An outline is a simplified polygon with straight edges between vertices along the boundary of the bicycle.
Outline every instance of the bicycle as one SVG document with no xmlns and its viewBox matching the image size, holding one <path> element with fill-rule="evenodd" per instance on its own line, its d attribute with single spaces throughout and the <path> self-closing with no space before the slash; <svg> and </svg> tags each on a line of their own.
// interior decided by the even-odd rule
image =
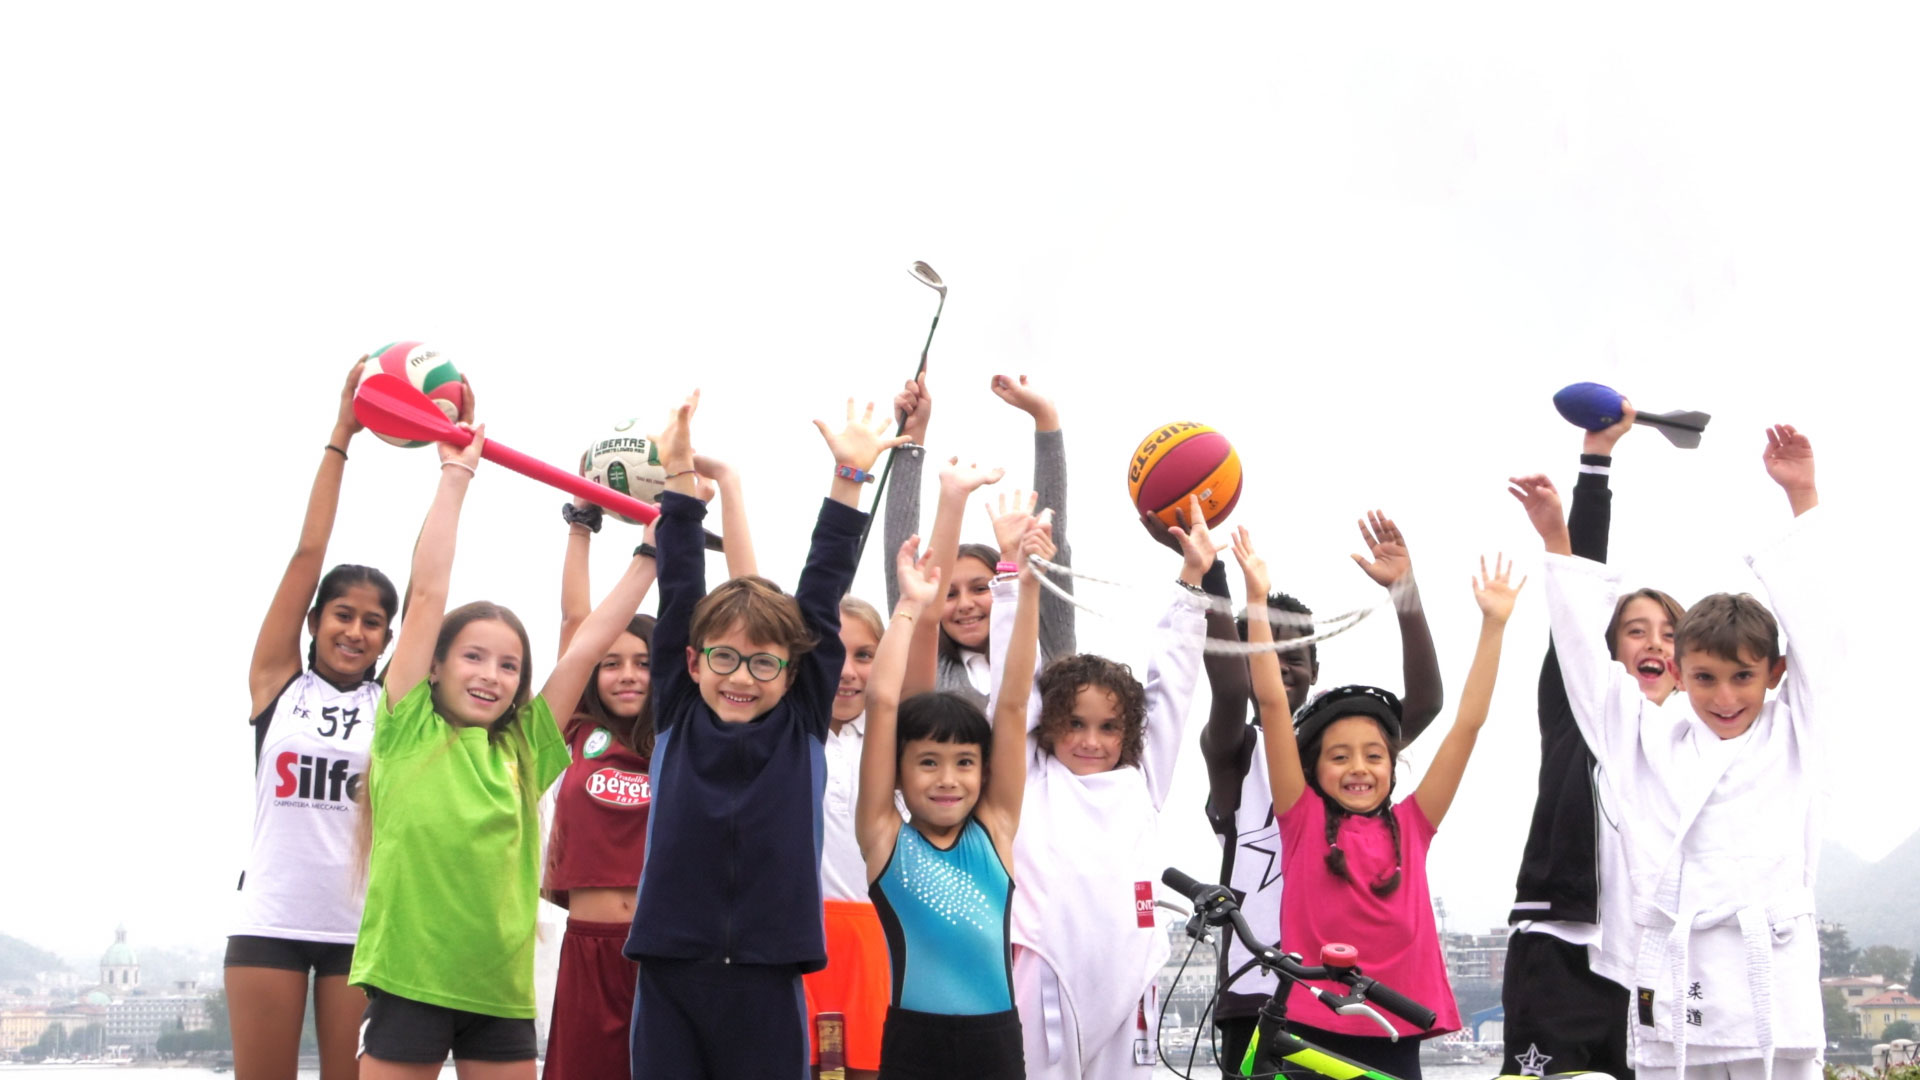
<svg viewBox="0 0 1920 1080">
<path fill-rule="evenodd" d="M 1330 943 L 1323 948 L 1320 966 L 1307 966 L 1300 954 L 1283 954 L 1259 940 L 1245 920 L 1231 891 L 1220 885 L 1200 882 L 1171 866 L 1163 873 L 1162 882 L 1188 898 L 1194 904 L 1185 932 L 1197 942 L 1209 940 L 1208 927 L 1229 927 L 1252 956 L 1215 990 L 1216 996 L 1256 966 L 1275 974 L 1279 987 L 1259 1010 L 1254 1035 L 1235 1075 L 1254 1080 L 1315 1075 L 1335 1080 L 1395 1080 L 1399 1078 L 1324 1049 L 1286 1030 L 1286 1002 L 1291 984 L 1299 983 L 1319 1002 L 1338 1015 L 1368 1017 L 1397 1042 L 1399 1036 L 1390 1023 L 1373 1008 L 1374 1003 L 1419 1029 L 1431 1028 L 1437 1018 L 1435 1012 L 1361 972 L 1357 950 L 1350 945 Z M 1614 1080 L 1609 1074 L 1596 1072 L 1554 1073 L 1540 1080 Z M 1333 994 L 1310 984 L 1309 980 L 1338 982 L 1350 992 Z M 1186 1075 L 1191 1080 L 1192 1054 Z M 1176 1066 L 1162 1055 L 1165 1065 Z"/>
</svg>

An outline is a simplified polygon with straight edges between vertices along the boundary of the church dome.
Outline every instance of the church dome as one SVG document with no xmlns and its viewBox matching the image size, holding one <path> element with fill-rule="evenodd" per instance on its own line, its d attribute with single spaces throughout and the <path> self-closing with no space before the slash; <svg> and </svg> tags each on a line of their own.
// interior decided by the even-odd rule
<svg viewBox="0 0 1920 1080">
<path fill-rule="evenodd" d="M 126 942 L 127 931 L 123 925 L 116 928 L 116 940 L 104 953 L 101 962 L 101 967 L 126 967 L 138 965 L 137 954 Z"/>
</svg>

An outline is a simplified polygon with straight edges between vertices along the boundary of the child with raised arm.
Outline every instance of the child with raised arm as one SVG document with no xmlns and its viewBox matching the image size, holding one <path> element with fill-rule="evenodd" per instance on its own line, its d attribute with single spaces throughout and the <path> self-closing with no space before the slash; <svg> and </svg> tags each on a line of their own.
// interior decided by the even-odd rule
<svg viewBox="0 0 1920 1080">
<path fill-rule="evenodd" d="M 542 1075 L 545 1080 L 578 1080 L 620 1075 L 629 1069 L 629 1031 L 638 966 L 621 953 L 632 920 L 636 888 L 645 857 L 651 789 L 650 764 L 654 734 L 649 694 L 652 615 L 635 615 L 601 659 L 564 728 L 573 760 L 556 785 L 543 894 L 567 912 Z M 561 591 L 560 653 L 564 654 L 592 608 L 587 555 L 604 518 L 597 505 L 577 503 L 562 506 L 569 527 Z M 703 502 L 719 491 L 727 524 L 726 554 L 730 576 L 753 572 L 753 555 L 744 526 L 737 475 L 720 462 L 702 459 Z M 634 555 L 654 559 L 653 528 L 649 524 Z"/>
<path fill-rule="evenodd" d="M 917 538 L 910 538 L 898 552 L 896 570 L 901 596 L 873 666 L 856 825 L 873 899 L 887 934 L 893 985 L 880 1062 L 884 1080 L 1019 1080 L 1023 1075 L 1020 1015 L 1014 1010 L 1009 915 L 1014 888 L 1014 847 L 1023 798 L 1025 702 L 1016 695 L 1000 699 L 991 725 L 973 704 L 948 692 L 921 693 L 901 702 L 901 685 L 914 626 L 938 602 L 940 575 L 925 557 L 915 559 Z M 1012 635 L 1000 659 L 1017 684 L 1032 680 L 1037 650 L 1038 586 L 1033 567 L 1023 569 Z M 1023 538 L 1021 552 L 1047 557 L 1054 553 L 1043 522 L 1033 522 Z M 904 824 L 893 801 L 897 789 L 910 816 Z"/>
<path fill-rule="evenodd" d="M 1261 723 L 1245 655 L 1209 652 L 1204 662 L 1213 703 L 1199 742 L 1210 782 L 1206 814 L 1222 847 L 1221 881 L 1234 891 L 1250 924 L 1270 940 L 1277 938 L 1282 886 L 1280 841 L 1260 739 Z M 1402 645 L 1404 687 L 1404 743 L 1409 745 L 1423 733 L 1442 708 L 1443 689 L 1438 660 L 1403 533 L 1394 520 L 1376 509 L 1356 523 L 1369 556 L 1353 555 L 1354 561 L 1377 586 L 1397 591 L 1395 603 Z M 1214 1021 L 1221 1034 L 1221 1069 L 1236 1069 L 1256 1026 L 1258 1009 L 1277 989 L 1276 977 L 1256 967 L 1222 992 Z M 1291 709 L 1303 707 L 1320 675 L 1317 644 L 1278 652 Z M 1210 637 L 1231 641 L 1246 641 L 1248 618 L 1231 619 L 1225 562 L 1217 561 L 1201 584 L 1218 601 L 1208 617 Z M 1223 981 L 1251 958 L 1242 944 L 1230 935 L 1219 956 L 1218 977 Z M 1283 592 L 1266 596 L 1268 609 L 1310 617 L 1308 605 Z M 1284 641 L 1311 633 L 1297 622 L 1271 619 L 1275 639 Z M 1165 545 L 1176 545 L 1158 517 L 1143 514 L 1142 525 Z"/>
<path fill-rule="evenodd" d="M 1012 564 L 1021 538 L 1019 518 L 996 523 L 994 545 L 959 542 L 968 497 L 980 486 L 998 481 L 1002 471 L 962 468 L 956 458 L 940 473 L 940 496 L 927 544 L 948 590 L 938 620 L 917 629 L 904 687 L 909 694 L 930 688 L 957 692 L 984 709 L 992 685 L 990 644 L 992 585 L 1003 564 Z M 1034 425 L 1034 491 L 1038 505 L 1052 510 L 1052 538 L 1061 561 L 1071 560 L 1066 529 L 1067 486 L 1062 428 L 1056 404 L 1022 376 L 994 375 L 989 387 L 998 398 L 1032 417 Z M 925 438 L 932 407 L 924 373 L 895 397 L 895 411 L 906 418 L 903 430 L 912 441 L 895 460 L 894 485 L 888 499 L 885 527 L 886 546 L 896 550 L 909 534 L 920 532 L 920 481 Z M 1072 602 L 1049 591 L 1042 596 L 1040 640 L 1042 664 L 1075 651 L 1075 610 Z M 898 597 L 891 563 L 887 564 L 889 604 Z M 1061 585 L 1071 593 L 1071 579 Z"/>
<path fill-rule="evenodd" d="M 1537 795 L 1518 876 L 1503 985 L 1505 1074 L 1595 1070 L 1634 1080 L 1627 1055 L 1631 950 L 1631 897 L 1619 828 L 1620 807 L 1607 802 L 1605 784 L 1573 716 L 1551 642 L 1540 674 L 1538 696 L 1541 755 Z M 1511 488 L 1550 551 L 1606 562 L 1611 496 L 1609 481 L 1613 448 L 1634 422 L 1632 406 L 1623 402 L 1623 418 L 1610 428 L 1585 433 L 1571 511 L 1563 516 L 1559 494 L 1545 475 L 1513 478 Z M 1666 593 L 1646 587 L 1619 598 L 1606 634 L 1610 652 L 1650 701 L 1658 705 L 1675 689 L 1671 666 L 1674 631 L 1683 611 Z"/>
<path fill-rule="evenodd" d="M 1790 426 L 1769 428 L 1763 459 L 1770 477 L 1785 490 L 1796 520 L 1785 538 L 1750 560 L 1780 619 L 1750 595 L 1712 594 L 1691 606 L 1676 629 L 1673 664 L 1681 693 L 1655 704 L 1609 654 L 1601 620 L 1616 604 L 1618 576 L 1594 562 L 1549 551 L 1546 563 L 1552 633 L 1573 714 L 1609 785 L 1608 800 L 1625 814 L 1623 834 L 1633 892 L 1632 1059 L 1639 1080 L 1801 1078 L 1818 1077 L 1825 1037 L 1818 983 L 1819 948 L 1813 914 L 1814 873 L 1819 841 L 1815 810 L 1819 740 L 1815 711 L 1828 707 L 1840 678 L 1835 626 L 1820 619 L 1822 555 L 1831 547 L 1819 512 L 1811 443 Z M 1789 642 L 1783 657 L 1778 638 L 1782 622 Z"/>
<path fill-rule="evenodd" d="M 637 557 L 597 610 L 581 626 L 537 697 L 531 694 L 530 647 L 525 629 L 511 610 L 483 601 L 445 610 L 459 513 L 480 461 L 485 428 L 476 428 L 466 449 L 440 444 L 440 481 L 415 548 L 406 619 L 386 675 L 364 788 L 369 798 L 362 819 L 369 822 L 367 896 L 350 978 L 370 997 L 361 1031 L 361 1077 L 377 1080 L 436 1077 L 450 1052 L 462 1078 L 533 1080 L 535 1069 L 534 935 L 539 884 L 541 794 L 568 765 L 568 749 L 548 702 L 574 703 L 653 581 L 652 561 Z"/>
<path fill-rule="evenodd" d="M 1405 1039 L 1390 1041 L 1368 1018 L 1339 1016 L 1319 1005 L 1303 985 L 1292 986 L 1287 1003 L 1289 1030 L 1322 1047 L 1406 1080 L 1419 1079 L 1418 1039 L 1459 1029 L 1459 1017 L 1442 960 L 1427 881 L 1427 849 L 1453 800 L 1490 706 L 1504 629 L 1520 586 L 1509 585 L 1510 566 L 1497 559 L 1491 575 L 1483 562 L 1473 590 L 1483 614 L 1479 643 L 1462 693 L 1458 714 L 1412 797 L 1391 804 L 1403 717 L 1396 697 L 1375 687 L 1351 686 L 1329 690 L 1310 701 L 1291 724 L 1286 712 L 1287 692 L 1276 653 L 1255 652 L 1250 661 L 1287 880 L 1281 903 L 1281 948 L 1314 960 L 1328 942 L 1357 945 L 1363 971 L 1436 1012 L 1436 1024 L 1424 1033 L 1391 1014 L 1385 1017 Z M 1268 573 L 1244 527 L 1233 540 L 1250 596 L 1268 595 Z M 1262 611 L 1249 620 L 1249 641 L 1271 642 L 1272 627 Z"/>
<path fill-rule="evenodd" d="M 364 357 L 350 367 L 329 441 L 322 451 L 297 545 L 260 628 L 249 670 L 252 735 L 256 751 L 253 842 L 240 883 L 238 924 L 229 938 L 224 963 L 236 1068 L 249 1077 L 294 1077 L 310 976 L 323 1080 L 349 1080 L 356 1075 L 355 1042 L 366 996 L 347 982 L 364 895 L 351 870 L 358 809 L 354 796 L 364 772 L 380 688 L 374 675 L 400 609 L 396 589 L 384 573 L 371 567 L 341 563 L 322 574 L 352 436 L 362 429 L 351 407 Z M 300 647 L 303 627 L 311 638 L 303 663 Z"/>
<path fill-rule="evenodd" d="M 1148 1077 L 1155 1061 L 1159 1007 L 1153 983 L 1170 950 L 1154 913 L 1152 884 L 1162 859 L 1157 840 L 1159 819 L 1170 785 L 1201 663 L 1206 605 L 1198 583 L 1218 552 L 1193 501 L 1188 510 L 1193 529 L 1173 531 L 1182 548 L 1182 564 L 1166 611 L 1150 633 L 1151 657 L 1144 688 L 1127 666 L 1099 656 L 1081 654 L 1055 659 L 1030 683 L 1000 682 L 996 694 L 1028 699 L 1027 790 L 1015 853 L 1017 881 L 1011 928 L 1016 950 L 1014 980 L 1029 1078 Z M 1011 581 L 995 583 L 995 655 L 1013 631 Z"/>
<path fill-rule="evenodd" d="M 791 597 L 762 577 L 740 577 L 706 591 L 701 503 L 693 497 L 695 460 L 690 428 L 698 392 L 678 408 L 657 441 L 668 477 L 656 528 L 662 604 L 653 637 L 652 680 L 656 729 L 649 847 L 625 954 L 640 962 L 632 1029 L 632 1074 L 636 1079 L 806 1075 L 809 1053 L 801 975 L 825 966 L 820 879 L 823 749 L 843 662 L 838 606 L 853 577 L 855 547 L 864 518 L 856 502 L 877 455 L 905 438 L 883 439 L 871 405 L 858 421 L 849 398 L 846 426 L 836 434 L 816 420 L 835 462 L 834 479 L 818 518 L 805 568 Z"/>
<path fill-rule="evenodd" d="M 868 890 L 869 880 L 857 836 L 856 822 L 862 757 L 868 725 L 866 715 L 867 690 L 886 625 L 878 611 L 865 601 L 848 594 L 840 600 L 841 642 L 845 653 L 825 746 L 825 784 L 822 801 L 823 839 L 820 870 L 828 965 L 803 977 L 809 1031 L 814 1037 L 813 1057 L 817 1067 L 822 1036 L 819 1014 L 836 1012 L 840 1017 L 842 1057 L 847 1080 L 871 1080 L 878 1072 L 890 987 L 886 936 Z"/>
</svg>

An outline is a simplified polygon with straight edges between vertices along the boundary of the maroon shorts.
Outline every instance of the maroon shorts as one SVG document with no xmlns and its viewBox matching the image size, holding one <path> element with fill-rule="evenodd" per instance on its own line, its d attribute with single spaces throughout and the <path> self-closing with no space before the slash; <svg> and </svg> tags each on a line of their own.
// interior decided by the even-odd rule
<svg viewBox="0 0 1920 1080">
<path fill-rule="evenodd" d="M 544 1080 L 597 1080 L 630 1077 L 629 1041 L 638 965 L 621 954 L 630 929 L 627 922 L 591 922 L 569 917 L 563 939 L 543 1074 Z"/>
</svg>

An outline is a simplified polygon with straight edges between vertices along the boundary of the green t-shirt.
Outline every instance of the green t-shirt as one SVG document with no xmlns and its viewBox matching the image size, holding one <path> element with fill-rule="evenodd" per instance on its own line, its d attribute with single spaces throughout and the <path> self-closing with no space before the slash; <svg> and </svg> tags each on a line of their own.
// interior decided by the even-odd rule
<svg viewBox="0 0 1920 1080">
<path fill-rule="evenodd" d="M 516 733 L 491 743 L 483 727 L 453 727 L 433 710 L 430 684 L 424 679 L 395 706 L 382 694 L 371 749 L 373 828 L 366 901 L 349 981 L 417 1001 L 492 1016 L 527 1019 L 536 1016 L 533 975 L 541 845 L 538 804 L 527 803 L 517 777 L 515 744 L 534 770 L 535 791 L 543 792 L 569 765 L 569 753 L 547 703 L 535 696 L 520 710 Z"/>
</svg>

